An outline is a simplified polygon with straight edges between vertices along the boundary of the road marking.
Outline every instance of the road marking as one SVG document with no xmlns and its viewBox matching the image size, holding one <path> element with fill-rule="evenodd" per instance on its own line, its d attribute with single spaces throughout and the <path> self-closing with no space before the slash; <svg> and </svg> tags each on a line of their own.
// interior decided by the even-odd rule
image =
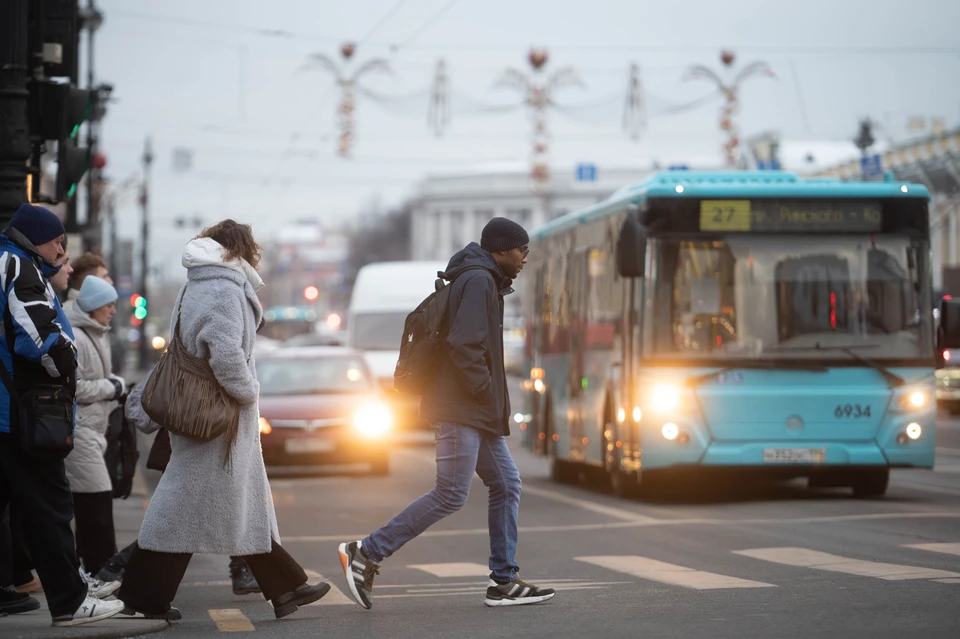
<svg viewBox="0 0 960 639">
<path fill-rule="evenodd" d="M 485 588 L 460 591 L 448 591 L 428 592 L 382 595 L 377 595 L 376 599 L 399 598 L 428 597 L 455 596 L 462 596 L 466 595 L 478 597 L 482 597 L 485 593 Z M 595 590 L 608 588 L 609 586 L 621 584 L 627 582 L 607 582 L 602 585 L 562 585 L 554 587 L 554 591 L 591 590 Z"/>
<path fill-rule="evenodd" d="M 639 521 L 627 521 L 602 523 L 541 526 L 520 526 L 518 531 L 525 534 L 594 531 L 598 530 L 655 527 L 707 526 L 711 525 L 730 526 L 793 525 L 895 519 L 960 518 L 960 512 L 894 512 L 892 513 L 873 513 L 857 515 L 844 515 L 798 518 L 715 519 L 711 518 L 695 518 L 666 520 L 658 519 L 647 522 Z M 340 542 L 344 539 L 354 539 L 363 538 L 367 533 L 355 531 L 351 533 L 319 536 L 284 536 L 283 543 L 319 543 Z M 446 530 L 428 530 L 420 534 L 420 538 L 470 536 L 489 536 L 489 528 L 483 528 Z"/>
<path fill-rule="evenodd" d="M 442 578 L 449 577 L 488 576 L 491 570 L 486 566 L 477 563 L 463 562 L 449 562 L 444 563 L 409 565 L 409 568 L 420 570 Z"/>
<path fill-rule="evenodd" d="M 784 547 L 780 548 L 763 548 L 732 551 L 736 554 L 785 565 L 803 567 L 894 581 L 901 580 L 947 578 L 960 577 L 960 573 L 920 567 L 853 559 L 799 547 Z"/>
<path fill-rule="evenodd" d="M 935 452 L 941 454 L 948 456 L 960 456 L 960 449 L 944 447 L 935 447 Z"/>
<path fill-rule="evenodd" d="M 905 547 L 947 554 L 960 555 L 960 543 L 928 543 L 926 544 L 915 544 L 905 545 Z"/>
<path fill-rule="evenodd" d="M 208 613 L 212 620 L 216 622 L 218 631 L 223 632 L 234 632 L 253 631 L 256 629 L 246 616 L 238 609 L 209 609 Z"/>
<path fill-rule="evenodd" d="M 909 489 L 934 493 L 960 496 L 960 490 L 934 485 L 915 482 L 910 482 L 899 480 L 894 483 L 891 483 L 891 487 L 898 485 Z"/>
<path fill-rule="evenodd" d="M 647 523 L 659 521 L 655 518 L 639 514 L 628 510 L 602 504 L 542 488 L 530 486 L 523 486 L 520 494 L 531 494 L 539 497 L 574 506 L 579 508 L 625 521 L 641 523 Z"/>
<path fill-rule="evenodd" d="M 316 583 L 320 581 L 327 581 L 331 586 L 329 591 L 323 598 L 318 601 L 307 605 L 357 605 L 354 600 L 346 595 L 332 582 L 313 570 L 305 569 L 304 571 L 308 577 L 308 581 L 312 583 Z"/>
<path fill-rule="evenodd" d="M 949 578 L 945 579 L 937 579 L 932 581 L 934 581 L 938 583 L 955 584 L 960 584 L 960 578 Z"/>
<path fill-rule="evenodd" d="M 772 584 L 742 579 L 719 574 L 701 571 L 686 567 L 667 563 L 640 556 L 632 555 L 628 556 L 595 556 L 575 557 L 577 561 L 593 564 L 617 572 L 629 574 L 640 578 L 683 587 L 700 590 L 738 588 L 752 588 L 777 587 Z"/>
<path fill-rule="evenodd" d="M 960 473 L 960 464 L 937 464 L 934 468 L 934 472 L 936 473 L 955 474 Z"/>
<path fill-rule="evenodd" d="M 418 589 L 426 588 L 447 589 L 454 587 L 486 588 L 488 581 L 484 580 L 483 581 L 455 582 L 445 582 L 406 584 L 376 584 L 377 589 L 395 588 Z M 574 584 L 579 584 L 585 581 L 581 579 L 558 578 L 558 579 L 537 577 L 533 581 L 551 584 L 557 584 L 557 583 L 569 585 Z"/>
</svg>

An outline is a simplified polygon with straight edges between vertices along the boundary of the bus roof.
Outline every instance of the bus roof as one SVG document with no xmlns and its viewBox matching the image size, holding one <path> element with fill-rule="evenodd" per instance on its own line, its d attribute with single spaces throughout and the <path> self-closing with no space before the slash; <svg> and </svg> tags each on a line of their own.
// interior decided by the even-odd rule
<svg viewBox="0 0 960 639">
<path fill-rule="evenodd" d="M 639 204 L 649 198 L 699 199 L 704 198 L 922 198 L 929 199 L 929 193 L 925 186 L 901 181 L 894 181 L 890 175 L 883 182 L 852 182 L 829 178 L 802 178 L 792 172 L 778 171 L 681 171 L 673 170 L 654 173 L 642 182 L 622 187 L 605 200 L 581 210 L 571 212 L 541 226 L 531 234 L 533 239 L 545 238 L 580 225 L 621 211 L 629 204 Z"/>
</svg>

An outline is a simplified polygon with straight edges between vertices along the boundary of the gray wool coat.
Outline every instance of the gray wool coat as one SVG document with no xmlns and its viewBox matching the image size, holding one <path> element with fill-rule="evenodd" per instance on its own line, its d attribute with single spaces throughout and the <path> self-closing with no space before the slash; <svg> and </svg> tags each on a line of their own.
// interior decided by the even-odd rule
<svg viewBox="0 0 960 639">
<path fill-rule="evenodd" d="M 255 290 L 243 274 L 226 266 L 205 265 L 188 268 L 188 281 L 181 291 L 182 307 L 180 334 L 185 348 L 195 355 L 206 358 L 224 389 L 242 403 L 240 424 L 229 468 L 223 466 L 226 442 L 223 437 L 204 443 L 170 434 L 172 456 L 148 506 L 138 538 L 139 547 L 158 552 L 244 555 L 270 553 L 272 540 L 280 542 L 274 506 L 263 460 L 259 433 L 258 384 L 252 352 L 262 312 Z M 144 421 L 139 393 L 131 393 L 126 407 L 135 424 Z M 172 337 L 176 321 L 176 310 L 169 329 Z"/>
</svg>

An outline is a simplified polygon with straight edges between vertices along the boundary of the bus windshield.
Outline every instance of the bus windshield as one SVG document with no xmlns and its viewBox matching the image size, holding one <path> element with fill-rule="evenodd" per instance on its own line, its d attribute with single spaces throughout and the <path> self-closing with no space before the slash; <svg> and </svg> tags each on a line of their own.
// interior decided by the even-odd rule
<svg viewBox="0 0 960 639">
<path fill-rule="evenodd" d="M 929 360 L 933 354 L 929 282 L 926 243 L 900 235 L 730 235 L 717 239 L 660 239 L 656 242 L 657 270 L 652 295 L 653 338 L 652 351 L 654 358 L 755 359 L 818 359 L 835 357 L 830 348 L 860 348 L 872 360 Z"/>
</svg>

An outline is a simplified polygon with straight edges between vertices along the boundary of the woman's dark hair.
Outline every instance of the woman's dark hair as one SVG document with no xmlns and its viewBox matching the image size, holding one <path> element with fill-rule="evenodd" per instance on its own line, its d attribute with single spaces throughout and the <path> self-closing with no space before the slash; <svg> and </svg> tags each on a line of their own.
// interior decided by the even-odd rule
<svg viewBox="0 0 960 639">
<path fill-rule="evenodd" d="M 211 238 L 217 242 L 226 249 L 225 260 L 241 259 L 245 260 L 256 270 L 261 258 L 261 248 L 256 242 L 253 235 L 251 226 L 247 224 L 241 224 L 231 219 L 227 219 L 217 223 L 203 230 L 196 238 Z"/>
</svg>

